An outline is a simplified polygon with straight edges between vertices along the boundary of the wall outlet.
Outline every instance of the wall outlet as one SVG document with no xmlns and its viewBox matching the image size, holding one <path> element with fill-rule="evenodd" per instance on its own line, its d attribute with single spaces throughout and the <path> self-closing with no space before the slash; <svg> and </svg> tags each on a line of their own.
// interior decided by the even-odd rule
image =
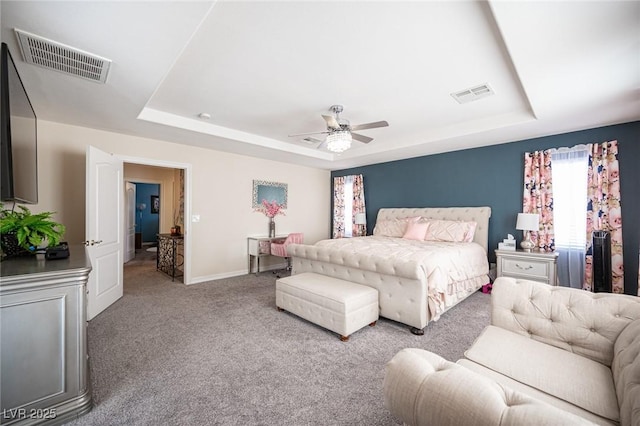
<svg viewBox="0 0 640 426">
<path fill-rule="evenodd" d="M 200 221 L 200 215 L 192 215 L 192 222 L 195 223 Z"/>
</svg>

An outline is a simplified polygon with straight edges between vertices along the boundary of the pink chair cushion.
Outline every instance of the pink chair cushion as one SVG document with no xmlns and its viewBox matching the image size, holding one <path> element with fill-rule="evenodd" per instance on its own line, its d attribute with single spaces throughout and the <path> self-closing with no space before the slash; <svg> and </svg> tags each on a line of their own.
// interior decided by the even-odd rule
<svg viewBox="0 0 640 426">
<path fill-rule="evenodd" d="M 283 257 L 287 257 L 286 247 L 284 243 L 280 244 L 276 243 L 272 243 L 271 246 L 271 255 L 276 256 Z"/>
<path fill-rule="evenodd" d="M 303 238 L 303 233 L 292 233 L 287 236 L 283 243 L 271 243 L 271 254 L 275 256 L 288 257 L 287 252 L 287 246 L 290 244 L 302 244 L 304 239 Z"/>
</svg>

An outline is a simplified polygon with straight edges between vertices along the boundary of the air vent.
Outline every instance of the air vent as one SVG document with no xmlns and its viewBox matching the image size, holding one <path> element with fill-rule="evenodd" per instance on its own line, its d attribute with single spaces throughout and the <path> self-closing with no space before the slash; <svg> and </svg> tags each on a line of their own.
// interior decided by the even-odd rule
<svg viewBox="0 0 640 426">
<path fill-rule="evenodd" d="M 20 45 L 24 60 L 28 63 L 51 69 L 67 74 L 104 84 L 106 81 L 111 62 L 111 60 L 103 58 L 57 42 L 17 29 L 15 29 Z"/>
<path fill-rule="evenodd" d="M 488 84 L 485 84 L 463 90 L 455 93 L 451 93 L 451 95 L 457 102 L 461 104 L 466 103 L 480 99 L 494 94 L 494 92 Z"/>
</svg>

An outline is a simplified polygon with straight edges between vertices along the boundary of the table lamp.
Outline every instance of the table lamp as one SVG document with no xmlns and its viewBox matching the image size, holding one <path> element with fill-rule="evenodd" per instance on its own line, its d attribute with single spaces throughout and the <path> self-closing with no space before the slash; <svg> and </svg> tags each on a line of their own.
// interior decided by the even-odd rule
<svg viewBox="0 0 640 426">
<path fill-rule="evenodd" d="M 529 213 L 518 213 L 516 227 L 517 230 L 522 230 L 523 232 L 524 238 L 520 245 L 523 250 L 527 251 L 531 251 L 532 248 L 534 248 L 534 244 L 530 238 L 530 231 L 539 231 L 539 215 L 536 213 L 533 214 Z"/>
</svg>

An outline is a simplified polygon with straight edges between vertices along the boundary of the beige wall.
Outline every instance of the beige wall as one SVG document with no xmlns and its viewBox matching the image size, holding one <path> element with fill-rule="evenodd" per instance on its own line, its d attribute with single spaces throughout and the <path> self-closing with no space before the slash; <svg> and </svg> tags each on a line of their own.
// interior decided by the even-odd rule
<svg viewBox="0 0 640 426">
<path fill-rule="evenodd" d="M 39 188 L 40 202 L 33 211 L 57 211 L 56 219 L 67 226 L 66 239 L 71 242 L 83 241 L 85 221 L 85 164 L 86 146 L 92 145 L 102 150 L 121 156 L 182 163 L 191 165 L 191 215 L 200 215 L 200 222 L 191 224 L 189 251 L 191 258 L 191 283 L 246 273 L 247 267 L 246 239 L 247 235 L 265 235 L 268 230 L 268 219 L 251 208 L 252 194 L 252 181 L 256 179 L 288 183 L 288 208 L 285 216 L 276 216 L 277 233 L 301 232 L 305 233 L 305 242 L 312 243 L 330 236 L 330 171 L 322 170 L 143 138 L 50 122 L 40 121 L 38 132 L 39 154 Z"/>
</svg>

